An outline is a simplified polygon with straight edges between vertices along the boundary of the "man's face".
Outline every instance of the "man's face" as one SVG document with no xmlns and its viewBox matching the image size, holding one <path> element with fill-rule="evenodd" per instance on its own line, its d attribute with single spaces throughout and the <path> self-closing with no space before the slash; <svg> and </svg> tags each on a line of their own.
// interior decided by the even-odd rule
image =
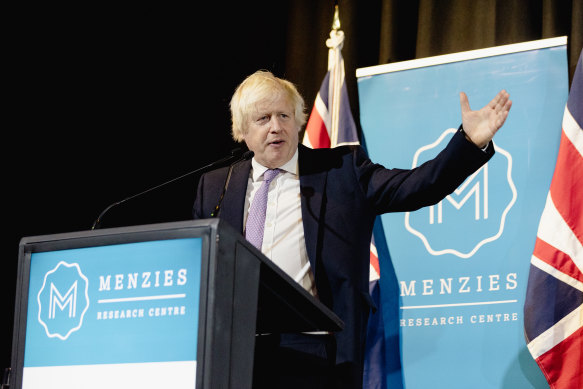
<svg viewBox="0 0 583 389">
<path fill-rule="evenodd" d="M 279 94 L 275 99 L 259 103 L 256 107 L 256 111 L 251 114 L 246 133 L 243 137 L 248 149 L 254 152 L 254 156 L 257 161 L 264 166 L 272 169 L 280 167 L 292 158 L 298 146 L 298 129 L 294 116 L 294 111 L 292 107 L 288 102 L 284 95 Z"/>
</svg>

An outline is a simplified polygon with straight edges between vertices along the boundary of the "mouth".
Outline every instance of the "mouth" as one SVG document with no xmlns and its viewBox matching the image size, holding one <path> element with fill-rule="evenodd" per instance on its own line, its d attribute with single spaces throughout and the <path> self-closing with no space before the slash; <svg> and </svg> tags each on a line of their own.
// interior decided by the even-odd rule
<svg viewBox="0 0 583 389">
<path fill-rule="evenodd" d="M 283 140 L 278 139 L 273 141 L 272 141 L 267 144 L 270 146 L 278 146 L 286 142 Z"/>
</svg>

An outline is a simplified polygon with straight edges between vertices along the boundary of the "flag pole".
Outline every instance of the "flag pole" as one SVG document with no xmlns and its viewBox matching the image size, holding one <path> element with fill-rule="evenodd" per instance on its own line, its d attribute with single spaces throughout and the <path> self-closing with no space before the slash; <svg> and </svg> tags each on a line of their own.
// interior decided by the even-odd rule
<svg viewBox="0 0 583 389">
<path fill-rule="evenodd" d="M 336 146 L 335 140 L 338 139 L 338 135 L 340 108 L 341 89 L 345 76 L 343 59 L 341 53 L 344 41 L 344 34 L 340 27 L 339 7 L 336 1 L 331 31 L 329 40 L 327 39 L 326 44 L 329 49 L 328 62 L 328 70 L 330 74 L 331 81 L 329 85 L 329 96 L 330 122 L 331 126 L 330 131 L 330 136 L 332 140 L 331 148 Z"/>
<path fill-rule="evenodd" d="M 332 30 L 339 30 L 341 25 L 340 26 L 339 12 L 338 3 L 339 2 L 335 1 L 335 9 L 334 13 L 332 26 Z"/>
</svg>

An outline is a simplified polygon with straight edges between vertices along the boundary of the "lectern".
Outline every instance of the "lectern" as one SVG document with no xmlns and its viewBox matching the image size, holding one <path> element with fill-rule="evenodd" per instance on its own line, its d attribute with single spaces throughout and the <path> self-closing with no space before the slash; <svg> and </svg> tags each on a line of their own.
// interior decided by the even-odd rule
<svg viewBox="0 0 583 389">
<path fill-rule="evenodd" d="M 228 225 L 216 219 L 210 219 L 79 232 L 23 238 L 20 243 L 10 388 L 210 388 L 250 388 L 252 382 L 255 333 L 317 331 L 339 331 L 344 325 L 337 316 L 303 289 Z"/>
</svg>

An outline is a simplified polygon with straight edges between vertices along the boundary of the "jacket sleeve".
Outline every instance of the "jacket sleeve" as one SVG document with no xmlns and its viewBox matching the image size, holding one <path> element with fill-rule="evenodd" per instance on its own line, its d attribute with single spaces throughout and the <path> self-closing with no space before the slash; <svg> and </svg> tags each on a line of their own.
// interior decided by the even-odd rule
<svg viewBox="0 0 583 389">
<path fill-rule="evenodd" d="M 370 161 L 362 148 L 354 149 L 354 169 L 359 185 L 373 210 L 377 214 L 393 212 L 413 211 L 425 206 L 436 204 L 462 184 L 464 180 L 487 162 L 494 154 L 494 144 L 489 144 L 485 151 L 479 148 L 466 139 L 464 132 L 460 127 L 445 148 L 434 158 L 413 169 L 387 169 Z"/>
</svg>

